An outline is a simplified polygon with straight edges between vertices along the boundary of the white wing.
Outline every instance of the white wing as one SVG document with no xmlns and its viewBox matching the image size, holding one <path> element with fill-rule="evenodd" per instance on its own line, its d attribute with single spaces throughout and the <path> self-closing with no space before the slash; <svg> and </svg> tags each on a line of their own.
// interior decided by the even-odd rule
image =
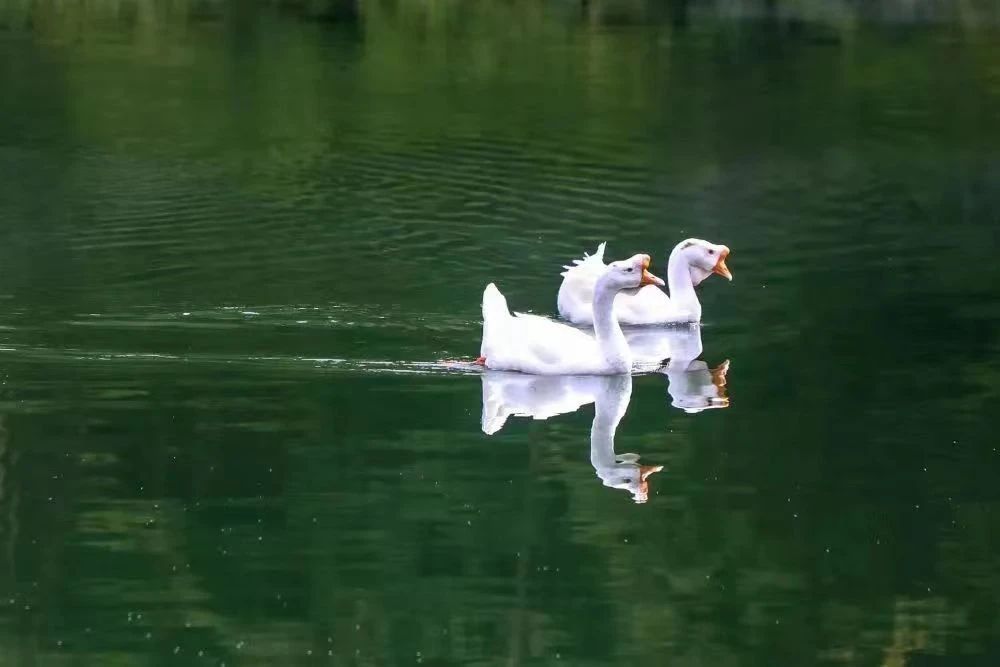
<svg viewBox="0 0 1000 667">
<path fill-rule="evenodd" d="M 603 259 L 606 243 L 602 242 L 593 255 L 585 254 L 582 259 L 573 260 L 573 265 L 564 266 L 566 270 L 562 273 L 563 281 L 560 287 L 557 300 L 558 311 L 562 317 L 577 325 L 591 325 L 593 320 L 592 307 L 594 288 L 597 280 L 607 267 Z"/>
</svg>

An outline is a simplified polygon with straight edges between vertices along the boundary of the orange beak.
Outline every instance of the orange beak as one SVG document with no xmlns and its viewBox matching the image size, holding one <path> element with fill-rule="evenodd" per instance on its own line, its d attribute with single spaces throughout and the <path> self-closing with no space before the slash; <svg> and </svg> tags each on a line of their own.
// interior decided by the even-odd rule
<svg viewBox="0 0 1000 667">
<path fill-rule="evenodd" d="M 726 395 L 727 373 L 731 364 L 728 359 L 714 369 L 710 370 L 712 381 L 717 390 L 717 396 L 710 399 L 711 407 L 718 407 L 725 408 L 730 406 L 730 398 Z"/>
<path fill-rule="evenodd" d="M 724 388 L 727 383 L 727 375 L 730 365 L 730 361 L 727 359 L 714 369 L 709 370 L 712 379 L 712 383 L 724 393 Z"/>
<path fill-rule="evenodd" d="M 638 503 L 645 503 L 648 499 L 649 485 L 648 478 L 653 474 L 662 470 L 664 466 L 639 466 L 640 477 L 639 488 L 633 499 Z"/>
<path fill-rule="evenodd" d="M 725 261 L 731 250 L 726 246 L 722 246 L 719 258 L 711 272 L 724 277 L 728 280 L 732 281 L 732 274 L 726 265 Z"/>
<path fill-rule="evenodd" d="M 648 477 L 657 472 L 663 470 L 663 465 L 657 465 L 655 466 L 639 466 L 640 476 L 641 480 L 645 482 L 648 478 Z"/>
<path fill-rule="evenodd" d="M 651 261 L 649 255 L 642 255 L 642 275 L 640 285 L 653 285 L 664 286 L 664 281 L 658 277 L 650 273 L 648 269 Z"/>
</svg>

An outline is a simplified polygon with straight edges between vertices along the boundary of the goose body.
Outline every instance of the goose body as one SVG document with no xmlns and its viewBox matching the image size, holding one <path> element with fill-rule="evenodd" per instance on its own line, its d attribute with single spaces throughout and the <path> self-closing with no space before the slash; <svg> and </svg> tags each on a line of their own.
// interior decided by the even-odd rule
<svg viewBox="0 0 1000 667">
<path fill-rule="evenodd" d="M 510 312 L 505 298 L 494 284 L 489 284 L 484 291 L 482 304 L 483 332 L 480 360 L 487 368 L 543 375 L 601 375 L 630 373 L 632 366 L 632 356 L 614 312 L 616 295 L 623 289 L 633 289 L 645 284 L 664 284 L 661 280 L 648 272 L 649 259 L 648 255 L 636 255 L 629 259 L 606 265 L 594 282 L 591 292 L 591 311 L 594 328 L 593 336 L 575 328 L 543 317 Z"/>
<path fill-rule="evenodd" d="M 670 292 L 669 296 L 656 285 L 643 286 L 639 290 L 620 293 L 615 300 L 615 314 L 622 324 L 639 325 L 701 322 L 701 304 L 693 288 L 714 272 L 731 280 L 732 275 L 725 263 L 730 248 L 698 239 L 688 239 L 676 245 L 671 253 L 667 269 L 667 281 Z M 603 256 L 606 244 L 601 242 L 595 253 L 574 261 L 572 266 L 566 266 L 557 299 L 558 311 L 563 318 L 577 325 L 593 325 L 594 319 L 592 304 L 595 284 L 606 267 Z"/>
</svg>

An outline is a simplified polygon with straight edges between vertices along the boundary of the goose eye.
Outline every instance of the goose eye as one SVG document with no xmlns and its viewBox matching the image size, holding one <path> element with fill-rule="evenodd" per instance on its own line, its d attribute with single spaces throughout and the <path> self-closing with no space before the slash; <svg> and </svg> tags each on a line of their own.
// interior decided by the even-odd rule
<svg viewBox="0 0 1000 667">
<path fill-rule="evenodd" d="M 714 249 L 709 249 L 707 254 L 714 255 L 715 252 Z"/>
<path fill-rule="evenodd" d="M 632 273 L 634 270 L 634 268 L 632 267 L 628 267 L 626 270 L 627 272 Z"/>
</svg>

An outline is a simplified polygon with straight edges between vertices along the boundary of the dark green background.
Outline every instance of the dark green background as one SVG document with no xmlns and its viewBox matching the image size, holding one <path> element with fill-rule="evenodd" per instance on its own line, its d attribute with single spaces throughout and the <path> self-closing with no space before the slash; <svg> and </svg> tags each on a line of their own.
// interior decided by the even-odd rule
<svg viewBox="0 0 1000 667">
<path fill-rule="evenodd" d="M 1000 362 L 997 250 L 1000 210 L 1000 13 L 993 3 L 527 1 L 202 2 L 7 0 L 0 2 L 0 375 L 0 665 L 521 665 L 993 665 L 1000 655 L 999 458 L 994 430 Z M 481 379 L 435 363 L 478 353 L 480 292 L 495 280 L 515 308 L 553 313 L 560 266 L 606 239 L 613 258 L 648 251 L 661 270 L 671 245 L 689 235 L 730 245 L 733 283 L 713 278 L 703 284 L 705 361 L 730 360 L 730 408 L 689 416 L 671 407 L 663 376 L 639 376 L 615 445 L 667 469 L 653 477 L 647 505 L 602 485 L 589 462 L 590 407 L 540 423 L 516 418 L 491 438 L 480 432 Z"/>
</svg>

